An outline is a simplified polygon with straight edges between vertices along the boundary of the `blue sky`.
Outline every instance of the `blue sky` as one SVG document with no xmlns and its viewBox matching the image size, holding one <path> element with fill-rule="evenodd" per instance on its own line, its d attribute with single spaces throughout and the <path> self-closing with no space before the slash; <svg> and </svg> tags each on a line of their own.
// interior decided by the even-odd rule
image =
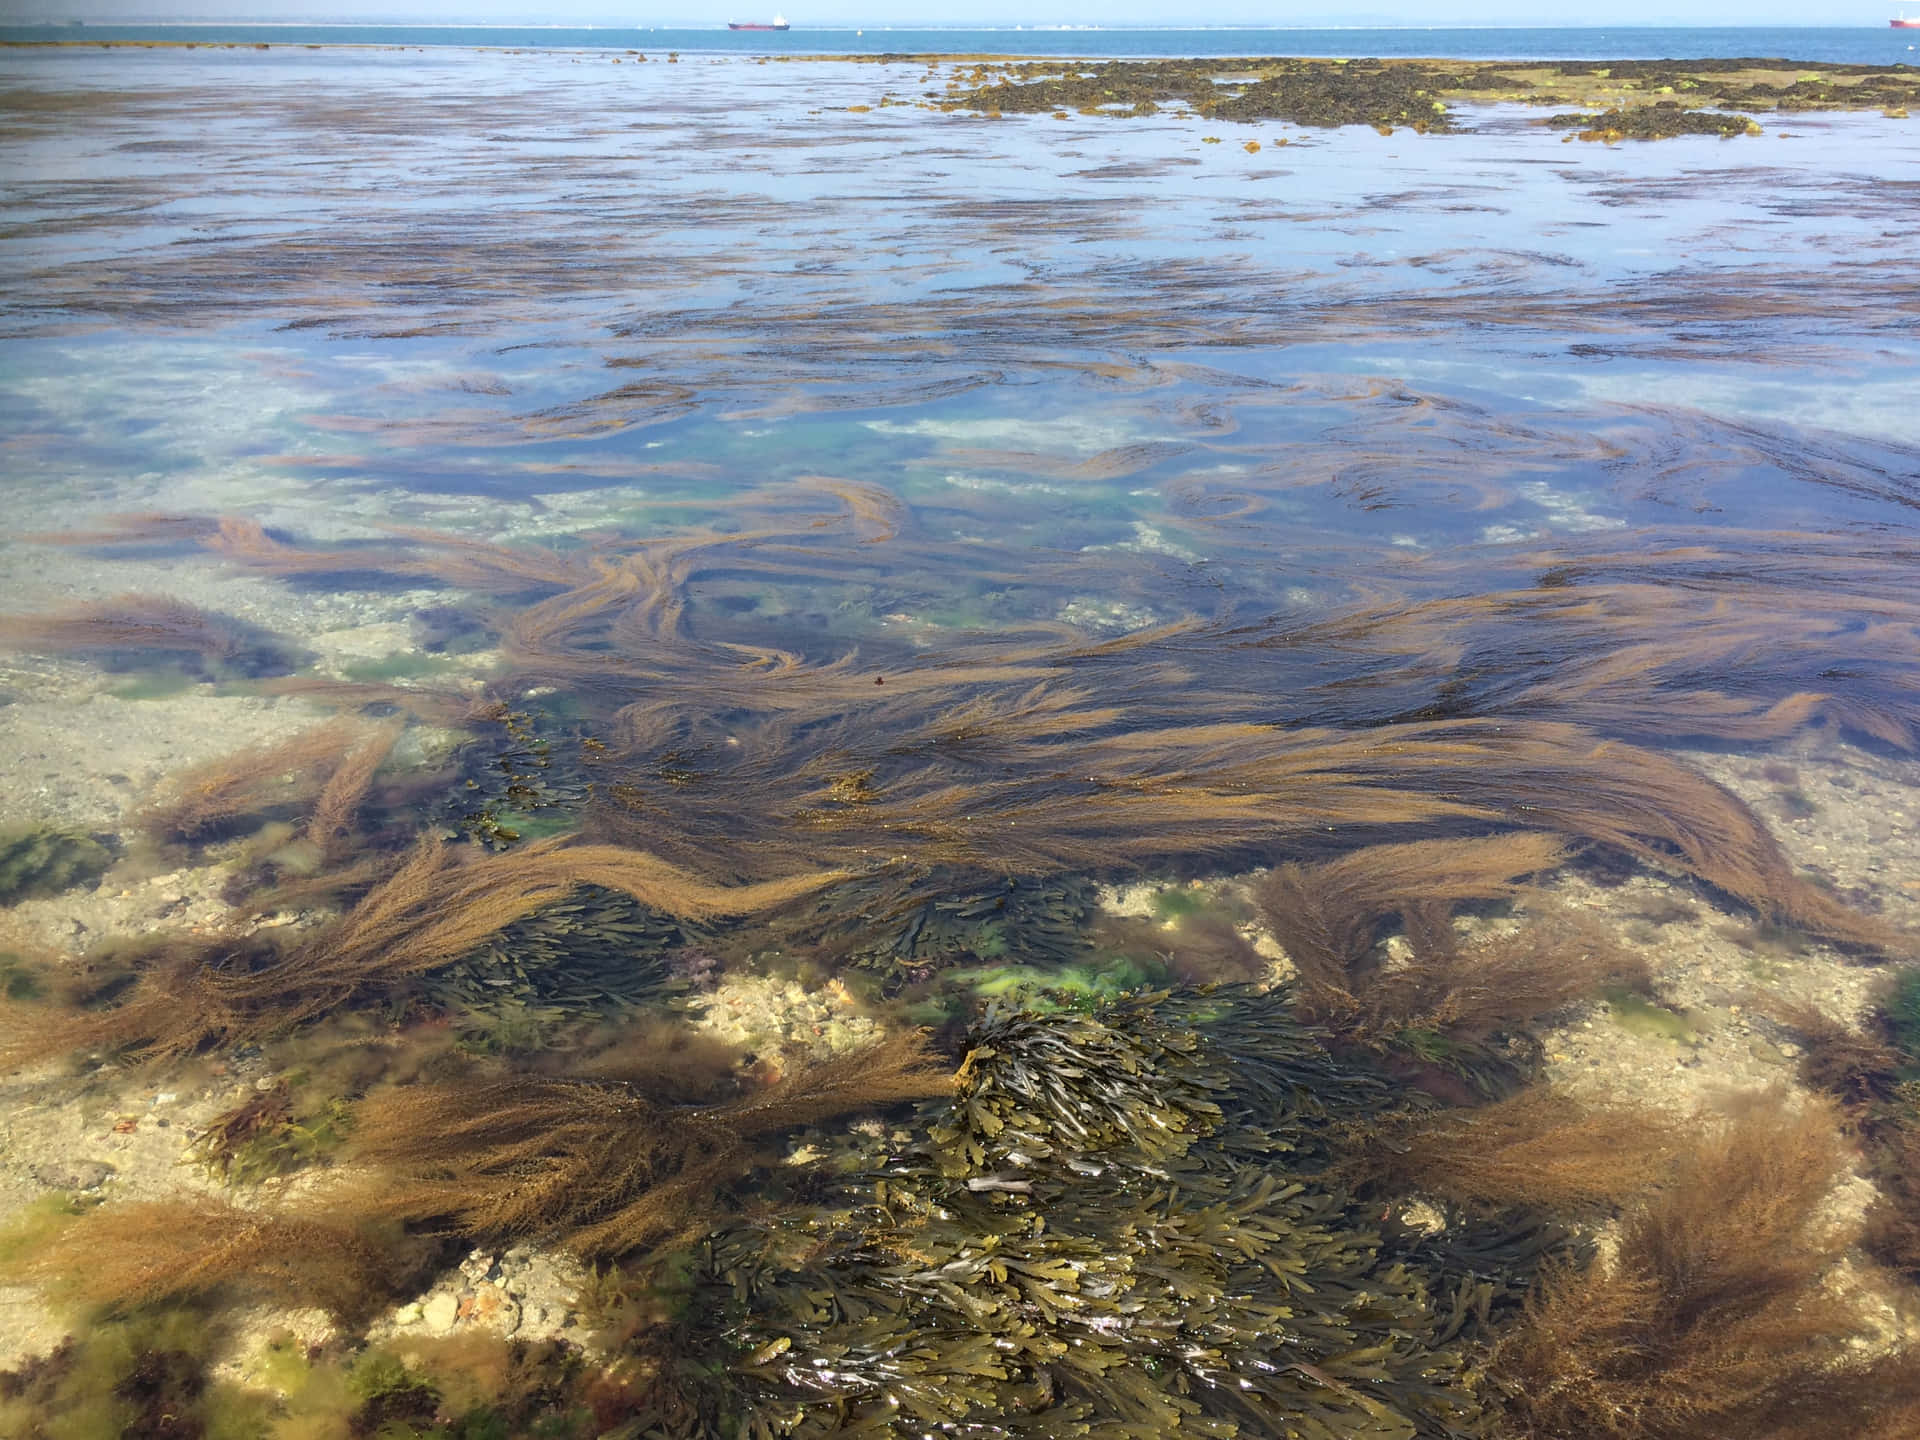
<svg viewBox="0 0 1920 1440">
<path fill-rule="evenodd" d="M 1426 26 L 1454 23 L 1547 25 L 1588 23 L 1603 8 L 1608 25 L 1882 25 L 1898 4 L 1871 0 L 1615 0 L 1602 6 L 1551 5 L 1515 0 L 1363 0 L 1344 6 L 1333 0 L 562 0 L 544 5 L 526 0 L 0 0 L 0 19 L 75 18 L 98 22 L 145 19 L 324 21 L 432 21 L 442 23 L 574 23 L 627 26 L 718 25 L 729 19 L 763 19 L 781 8 L 796 26 L 1054 23 L 1085 24 L 1398 24 Z"/>
</svg>

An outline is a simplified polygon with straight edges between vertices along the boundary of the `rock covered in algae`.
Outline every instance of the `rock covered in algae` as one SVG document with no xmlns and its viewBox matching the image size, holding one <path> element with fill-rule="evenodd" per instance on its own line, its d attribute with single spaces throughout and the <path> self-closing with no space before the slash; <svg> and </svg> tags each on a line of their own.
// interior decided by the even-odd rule
<svg viewBox="0 0 1920 1440">
<path fill-rule="evenodd" d="M 112 863 L 112 855 L 105 846 L 83 833 L 46 826 L 0 832 L 0 904 L 10 904 L 23 899 L 55 894 L 98 879 Z"/>
<path fill-rule="evenodd" d="M 586 886 L 495 933 L 460 961 L 434 971 L 423 981 L 430 999 L 441 1008 L 477 1017 L 509 1015 L 530 1024 L 558 1023 L 611 1012 L 658 998 L 675 987 L 674 954 L 690 937 L 685 924 L 613 890 Z"/>
<path fill-rule="evenodd" d="M 1060 964 L 1085 954 L 1090 946 L 1086 928 L 1098 908 L 1098 890 L 1089 880 L 1070 875 L 1012 877 L 945 868 L 921 875 L 881 874 L 855 880 L 828 890 L 799 919 L 809 937 L 818 937 L 829 949 L 844 953 L 852 967 L 877 973 L 886 989 L 895 990 L 956 963 L 1016 958 L 1029 964 Z"/>
<path fill-rule="evenodd" d="M 1469 1229 L 1470 1247 L 1454 1254 L 1445 1233 L 1383 1236 L 1378 1205 L 1359 1208 L 1322 1171 L 1340 1134 L 1395 1103 L 1384 1082 L 1335 1063 L 1314 1031 L 1291 1020 L 1284 994 L 1242 989 L 1134 996 L 1097 1014 L 993 1010 L 974 1028 L 954 1099 L 923 1111 L 911 1140 L 829 1186 L 813 1203 L 725 1226 L 705 1242 L 680 1324 L 656 1355 L 686 1433 L 1149 1437 L 1290 1435 L 1306 1440 L 1477 1435 L 1485 1428 L 1468 1375 L 1472 1339 L 1493 1303 L 1517 1296 L 1551 1237 L 1527 1248 Z"/>
</svg>

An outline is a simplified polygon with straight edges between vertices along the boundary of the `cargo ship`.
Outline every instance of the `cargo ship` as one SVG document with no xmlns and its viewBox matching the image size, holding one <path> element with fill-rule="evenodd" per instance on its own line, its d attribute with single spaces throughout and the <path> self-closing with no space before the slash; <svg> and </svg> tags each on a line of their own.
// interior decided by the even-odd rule
<svg viewBox="0 0 1920 1440">
<path fill-rule="evenodd" d="M 1920 30 L 1920 18 L 1908 18 L 1903 13 L 1890 21 L 1890 25 L 1894 28 L 1913 29 Z"/>
<path fill-rule="evenodd" d="M 776 13 L 771 22 L 728 22 L 729 31 L 776 31 L 782 32 L 790 30 L 790 23 L 781 15 Z"/>
</svg>

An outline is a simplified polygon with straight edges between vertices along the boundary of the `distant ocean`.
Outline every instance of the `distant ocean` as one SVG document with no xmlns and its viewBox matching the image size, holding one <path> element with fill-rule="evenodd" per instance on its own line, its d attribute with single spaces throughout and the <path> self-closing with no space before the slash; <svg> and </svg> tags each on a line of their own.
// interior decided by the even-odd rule
<svg viewBox="0 0 1920 1440">
<path fill-rule="evenodd" d="M 783 33 L 695 29 L 258 25 L 0 26 L 0 40 L 8 43 L 124 41 L 232 44 L 423 46 L 669 50 L 769 54 L 853 54 L 924 53 L 1124 57 L 1265 55 L 1561 59 L 1784 57 L 1792 60 L 1867 64 L 1916 63 L 1917 32 L 1896 30 L 1882 23 L 1876 27 L 1321 29 L 840 29 L 799 27 Z"/>
</svg>

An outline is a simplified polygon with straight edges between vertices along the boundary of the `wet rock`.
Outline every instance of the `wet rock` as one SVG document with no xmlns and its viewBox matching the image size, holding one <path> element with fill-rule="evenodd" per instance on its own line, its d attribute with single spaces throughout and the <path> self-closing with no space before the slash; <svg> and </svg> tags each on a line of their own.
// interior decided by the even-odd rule
<svg viewBox="0 0 1920 1440">
<path fill-rule="evenodd" d="M 430 1334 L 444 1336 L 451 1333 L 457 1323 L 459 1314 L 459 1299 L 450 1291 L 440 1291 L 429 1297 L 421 1307 L 422 1319 Z"/>
</svg>

